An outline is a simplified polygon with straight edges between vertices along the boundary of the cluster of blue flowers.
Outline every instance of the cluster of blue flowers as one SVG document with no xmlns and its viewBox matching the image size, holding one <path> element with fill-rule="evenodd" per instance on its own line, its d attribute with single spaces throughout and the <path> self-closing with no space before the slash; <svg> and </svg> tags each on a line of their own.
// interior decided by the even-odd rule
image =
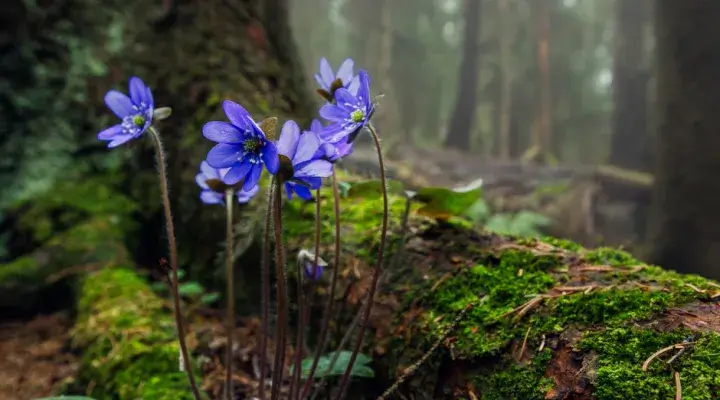
<svg viewBox="0 0 720 400">
<path fill-rule="evenodd" d="M 263 169 L 281 178 L 289 199 L 295 195 L 305 200 L 312 200 L 312 190 L 320 188 L 322 179 L 331 175 L 333 164 L 352 153 L 353 142 L 358 133 L 367 125 L 374 111 L 374 104 L 370 97 L 370 80 L 365 70 L 359 70 L 355 76 L 353 59 L 346 59 L 335 74 L 327 60 L 323 58 L 315 78 L 319 86 L 318 90 L 328 102 L 319 109 L 320 116 L 327 121 L 326 125 L 315 119 L 307 130 L 302 130 L 295 121 L 289 120 L 282 127 L 280 136 L 277 141 L 269 140 L 258 124 L 244 107 L 229 100 L 223 101 L 223 109 L 229 122 L 221 121 L 212 121 L 205 124 L 202 130 L 203 136 L 216 143 L 200 166 L 200 171 L 195 180 L 202 190 L 200 195 L 201 201 L 207 204 L 224 204 L 224 195 L 215 187 L 208 186 L 209 182 L 215 180 L 235 189 L 237 199 L 241 204 L 250 201 L 259 191 L 258 185 Z M 130 97 L 117 91 L 109 91 L 105 97 L 106 105 L 121 119 L 121 123 L 104 130 L 98 134 L 98 139 L 110 142 L 108 147 L 115 147 L 139 137 L 151 127 L 155 105 L 151 91 L 138 77 L 131 77 L 129 85 Z"/>
</svg>

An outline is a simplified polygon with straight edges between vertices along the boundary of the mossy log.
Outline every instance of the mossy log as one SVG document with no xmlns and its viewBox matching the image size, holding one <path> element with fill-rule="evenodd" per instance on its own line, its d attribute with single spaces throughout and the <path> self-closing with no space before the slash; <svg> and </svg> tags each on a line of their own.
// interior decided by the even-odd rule
<svg viewBox="0 0 720 400">
<path fill-rule="evenodd" d="M 563 240 L 547 238 L 541 240 L 503 237 L 474 229 L 461 222 L 439 222 L 412 215 L 405 230 L 400 225 L 406 200 L 391 196 L 392 221 L 383 284 L 377 297 L 364 352 L 374 355 L 375 366 L 386 387 L 440 340 L 439 347 L 398 390 L 410 398 L 531 399 L 672 399 L 680 389 L 684 399 L 720 399 L 720 288 L 717 283 L 697 276 L 683 275 L 642 263 L 623 251 L 605 248 L 590 250 Z M 342 278 L 337 302 L 341 310 L 340 326 L 347 327 L 356 306 L 367 289 L 378 246 L 382 206 L 379 199 L 345 199 L 342 203 L 342 263 L 336 270 Z M 289 202 L 285 215 L 291 248 L 310 248 L 314 207 Z M 332 261 L 332 208 L 328 193 L 323 193 L 322 257 Z M 469 307 L 455 327 L 452 320 Z"/>
</svg>

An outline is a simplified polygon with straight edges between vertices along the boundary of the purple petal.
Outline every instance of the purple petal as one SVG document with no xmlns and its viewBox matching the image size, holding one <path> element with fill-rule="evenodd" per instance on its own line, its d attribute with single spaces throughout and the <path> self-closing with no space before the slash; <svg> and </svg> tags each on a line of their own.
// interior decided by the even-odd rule
<svg viewBox="0 0 720 400">
<path fill-rule="evenodd" d="M 336 104 L 340 107 L 346 107 L 357 104 L 358 102 L 357 98 L 350 93 L 347 89 L 343 88 L 339 88 L 335 93 Z"/>
<path fill-rule="evenodd" d="M 239 104 L 229 100 L 223 100 L 222 107 L 226 115 L 231 123 L 239 127 L 245 127 L 245 118 L 250 118 L 249 112 Z"/>
<path fill-rule="evenodd" d="M 133 107 L 132 100 L 126 95 L 116 90 L 112 90 L 107 92 L 104 99 L 107 106 L 115 115 L 122 119 L 123 118 L 130 115 L 134 115 L 136 111 Z"/>
<path fill-rule="evenodd" d="M 129 89 L 130 97 L 133 103 L 138 106 L 145 102 L 145 105 L 150 106 L 149 102 L 146 96 L 149 91 L 147 87 L 141 79 L 137 77 L 131 77 L 129 81 Z"/>
<path fill-rule="evenodd" d="M 200 198 L 203 203 L 208 204 L 221 204 L 223 201 L 223 195 L 209 190 L 203 190 L 200 195 Z"/>
<path fill-rule="evenodd" d="M 154 109 L 155 105 L 153 96 L 151 91 L 149 87 L 146 87 L 146 91 L 145 98 L 148 103 L 148 106 L 152 109 Z"/>
<path fill-rule="evenodd" d="M 318 83 L 319 87 L 325 90 L 329 90 L 329 86 L 323 81 L 321 76 L 319 74 L 315 74 L 314 76 L 317 83 Z"/>
<path fill-rule="evenodd" d="M 253 198 L 256 196 L 260 189 L 259 185 L 255 185 L 252 189 L 248 191 L 242 190 L 238 192 L 237 193 L 237 198 L 239 203 L 243 204 L 248 202 Z"/>
<path fill-rule="evenodd" d="M 324 160 L 314 160 L 304 165 L 299 169 L 295 171 L 295 178 L 314 177 L 329 177 L 332 173 L 332 163 L 328 161 Z"/>
<path fill-rule="evenodd" d="M 320 134 L 322 131 L 324 127 L 322 123 L 317 119 L 313 119 L 310 126 L 310 131 Z"/>
<path fill-rule="evenodd" d="M 121 135 L 114 137 L 114 139 L 108 144 L 108 148 L 113 148 L 121 145 L 135 138 L 135 136 L 131 134 L 126 134 L 128 135 Z"/>
<path fill-rule="evenodd" d="M 211 167 L 207 161 L 203 161 L 200 165 L 200 170 L 202 174 L 207 178 L 205 179 L 219 179 L 220 175 L 219 171 L 215 168 Z"/>
<path fill-rule="evenodd" d="M 302 185 L 296 184 L 293 187 L 294 192 L 301 198 L 304 200 L 309 201 L 313 199 L 312 192 L 308 188 Z"/>
<path fill-rule="evenodd" d="M 252 191 L 253 187 L 257 186 L 263 169 L 260 164 L 251 164 L 252 168 L 246 177 L 244 182 L 242 190 L 247 191 Z"/>
<path fill-rule="evenodd" d="M 298 141 L 296 153 L 292 159 L 293 165 L 297 165 L 307 161 L 311 160 L 317 151 L 321 144 L 321 142 L 317 134 L 313 132 L 306 132 L 300 136 Z"/>
<path fill-rule="evenodd" d="M 319 113 L 321 117 L 330 121 L 343 122 L 349 117 L 347 112 L 344 109 L 333 104 L 325 104 L 320 108 Z M 342 90 L 341 88 L 337 91 Z"/>
<path fill-rule="evenodd" d="M 219 143 L 236 144 L 240 144 L 246 139 L 246 134 L 237 127 L 230 123 L 219 121 L 212 121 L 205 124 L 202 129 L 203 136 L 208 139 Z"/>
<path fill-rule="evenodd" d="M 265 145 L 263 149 L 262 156 L 263 162 L 268 170 L 272 175 L 276 174 L 279 168 L 279 159 L 278 152 L 277 148 L 274 143 L 268 141 Z"/>
<path fill-rule="evenodd" d="M 203 189 L 210 190 L 210 189 L 206 182 L 208 179 L 208 177 L 202 173 L 200 173 L 196 175 L 195 180 L 197 185 Z"/>
<path fill-rule="evenodd" d="M 234 166 L 227 171 L 223 178 L 223 182 L 228 185 L 233 185 L 246 178 L 254 164 L 247 162 L 239 163 Z"/>
<path fill-rule="evenodd" d="M 291 159 L 294 157 L 298 144 L 301 135 L 299 127 L 295 121 L 289 120 L 283 125 L 280 137 L 277 143 L 277 152 Z"/>
<path fill-rule="evenodd" d="M 242 146 L 221 143 L 216 145 L 208 152 L 207 161 L 210 166 L 214 168 L 228 168 L 238 163 L 241 154 Z"/>
<path fill-rule="evenodd" d="M 365 103 L 369 105 L 370 99 L 370 92 L 369 88 L 370 84 L 370 80 L 369 76 L 366 71 L 361 69 L 358 74 L 360 83 L 358 92 L 357 97 L 362 98 Z"/>
<path fill-rule="evenodd" d="M 116 136 L 121 134 L 122 132 L 122 127 L 121 123 L 116 125 L 112 126 L 98 133 L 97 138 L 100 140 L 110 140 Z"/>
<path fill-rule="evenodd" d="M 355 76 L 347 87 L 347 89 L 353 96 L 357 96 L 358 94 L 359 89 L 360 85 L 360 80 L 359 76 Z"/>
<path fill-rule="evenodd" d="M 334 74 L 330 65 L 326 58 L 323 57 L 320 61 L 319 69 L 320 75 L 324 83 L 329 87 L 334 79 Z"/>
<path fill-rule="evenodd" d="M 294 183 L 290 182 L 286 182 L 284 185 L 284 186 L 288 200 L 292 200 L 293 196 L 293 189 L 295 185 Z"/>
<path fill-rule="evenodd" d="M 337 78 L 341 79 L 344 86 L 349 84 L 353 78 L 354 63 L 352 59 L 348 58 L 348 59 L 344 60 L 337 72 L 336 77 Z"/>
</svg>

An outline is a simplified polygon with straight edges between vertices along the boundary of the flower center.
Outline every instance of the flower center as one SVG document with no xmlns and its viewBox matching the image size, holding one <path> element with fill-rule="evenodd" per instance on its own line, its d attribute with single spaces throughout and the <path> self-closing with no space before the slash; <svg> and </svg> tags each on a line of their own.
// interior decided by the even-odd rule
<svg viewBox="0 0 720 400">
<path fill-rule="evenodd" d="M 365 115 L 364 111 L 360 110 L 354 110 L 350 115 L 351 121 L 355 123 L 359 123 L 363 121 L 365 117 Z"/>
<path fill-rule="evenodd" d="M 144 127 L 145 121 L 146 123 L 146 119 L 143 115 L 139 114 L 132 117 L 132 123 L 136 126 L 140 128 Z"/>
<path fill-rule="evenodd" d="M 243 146 L 244 151 L 250 153 L 257 154 L 262 147 L 263 146 L 263 142 L 259 139 L 255 138 L 251 138 L 244 141 Z"/>
</svg>

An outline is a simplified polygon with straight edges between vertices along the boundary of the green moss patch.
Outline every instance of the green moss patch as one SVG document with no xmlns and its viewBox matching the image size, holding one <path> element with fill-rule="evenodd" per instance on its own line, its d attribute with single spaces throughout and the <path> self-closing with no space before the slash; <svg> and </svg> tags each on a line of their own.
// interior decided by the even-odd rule
<svg viewBox="0 0 720 400">
<path fill-rule="evenodd" d="M 87 387 L 88 395 L 98 399 L 116 399 L 173 400 L 192 399 L 185 374 L 178 371 L 179 351 L 171 311 L 165 308 L 163 301 L 154 295 L 147 283 L 129 268 L 107 268 L 84 278 L 79 299 L 79 316 L 73 331 L 74 345 L 84 349 L 82 362 L 78 374 L 80 388 Z"/>
</svg>

